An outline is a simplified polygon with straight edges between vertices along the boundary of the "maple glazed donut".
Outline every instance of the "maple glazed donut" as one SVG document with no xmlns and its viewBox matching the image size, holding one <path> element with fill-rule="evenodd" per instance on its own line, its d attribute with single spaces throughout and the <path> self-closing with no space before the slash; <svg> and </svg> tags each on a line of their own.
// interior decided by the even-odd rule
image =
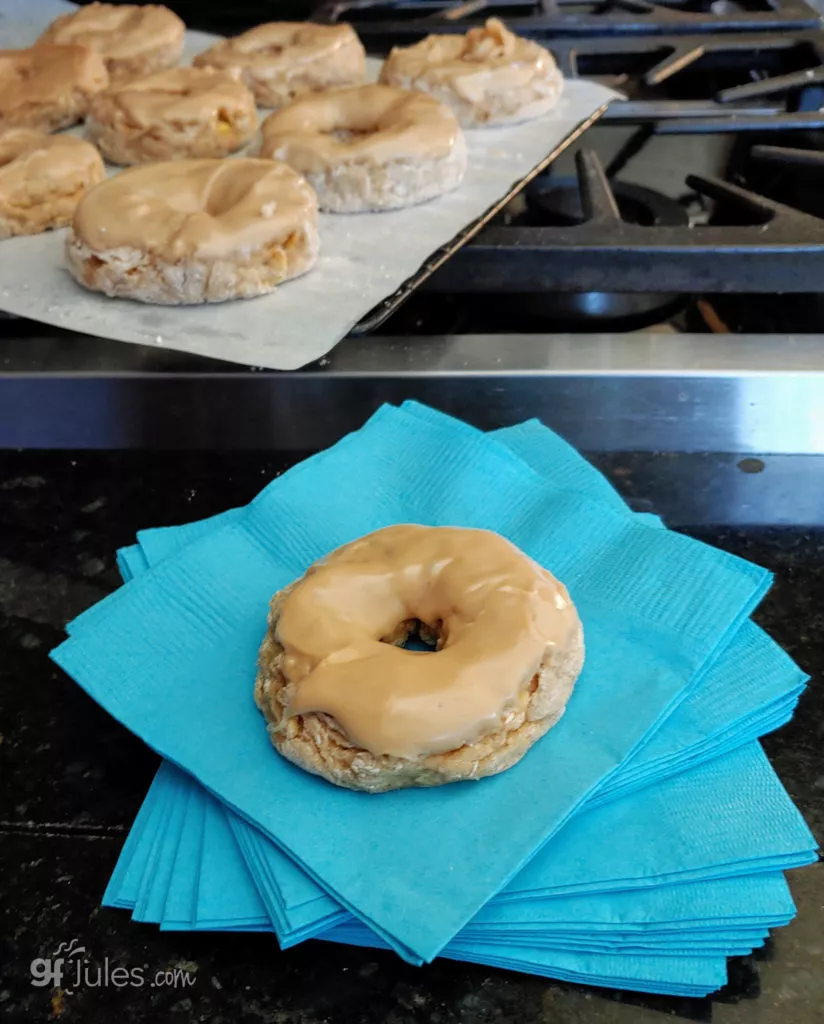
<svg viewBox="0 0 824 1024">
<path fill-rule="evenodd" d="M 258 119 L 254 98 L 245 85 L 228 72 L 209 68 L 176 68 L 112 87 L 96 97 L 90 106 L 86 127 L 87 137 L 96 144 L 109 162 L 120 165 L 188 158 L 221 158 L 237 150 L 250 141 L 257 129 Z"/>
<path fill-rule="evenodd" d="M 479 127 L 514 123 L 538 117 L 552 109 L 558 101 L 563 85 L 563 78 L 551 54 L 536 42 L 519 37 L 510 32 L 498 18 L 489 18 L 483 28 L 473 28 L 464 35 L 431 35 L 411 46 L 392 49 L 380 72 L 380 81 L 404 88 L 414 88 L 430 94 L 453 109 L 464 127 Z"/>
<path fill-rule="evenodd" d="M 105 169 L 100 155 L 91 144 L 69 135 L 51 135 L 23 128 L 0 131 L 0 239 L 22 235 L 30 235 L 65 226 L 70 222 L 77 206 L 86 191 L 105 178 Z"/>
<path fill-rule="evenodd" d="M 320 25 L 310 23 L 274 22 L 258 26 L 238 36 L 220 41 L 194 59 L 194 65 L 237 69 L 261 106 L 278 108 L 307 93 L 361 83 L 365 74 L 365 51 L 355 31 L 348 24 Z"/>
<path fill-rule="evenodd" d="M 304 97 L 264 119 L 260 155 L 284 161 L 305 176 L 318 195 L 320 210 L 341 213 L 386 210 L 421 203 L 458 187 L 466 170 L 467 156 L 464 136 L 451 110 L 430 97 L 384 85 L 366 85 Z"/>
<path fill-rule="evenodd" d="M 160 5 L 120 5 L 94 2 L 55 19 L 42 34 L 37 43 L 71 43 L 80 44 L 99 53 L 107 67 L 112 81 L 122 81 L 174 66 L 180 58 L 184 43 L 185 26 L 182 20 L 168 8 Z"/>
<path fill-rule="evenodd" d="M 230 160 L 194 160 L 151 164 L 126 170 L 93 188 L 77 207 L 66 249 L 68 268 L 80 284 L 108 295 L 161 304 L 190 304 L 253 297 L 272 291 L 276 286 L 311 269 L 319 250 L 316 197 L 306 182 L 285 164 L 262 160 L 241 158 Z"/>
<path fill-rule="evenodd" d="M 255 699 L 266 720 L 272 745 L 287 759 L 337 785 L 373 793 L 481 778 L 510 768 L 561 717 L 584 661 L 583 631 L 574 606 L 562 584 L 503 537 L 485 530 L 399 525 L 380 530 L 336 550 L 272 598 L 267 633 L 260 651 Z M 433 653 L 406 650 L 400 646 L 419 624 L 421 636 L 437 642 Z"/>
<path fill-rule="evenodd" d="M 0 50 L 0 130 L 13 127 L 25 127 L 50 132 L 70 127 L 85 117 L 91 97 L 109 85 L 109 76 L 100 55 L 80 45 L 38 45 L 27 49 Z"/>
</svg>

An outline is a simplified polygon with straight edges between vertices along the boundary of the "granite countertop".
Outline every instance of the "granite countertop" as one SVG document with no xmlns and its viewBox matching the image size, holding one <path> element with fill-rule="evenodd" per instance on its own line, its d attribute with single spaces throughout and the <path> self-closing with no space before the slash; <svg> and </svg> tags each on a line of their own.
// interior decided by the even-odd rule
<svg viewBox="0 0 824 1024">
<path fill-rule="evenodd" d="M 61 640 L 63 623 L 119 584 L 113 556 L 116 547 L 132 542 L 136 529 L 199 518 L 246 501 L 286 463 L 268 455 L 0 452 L 0 936 L 0 1016 L 10 1023 L 55 1020 L 97 1022 L 207 1021 L 240 1024 L 493 1024 L 648 1024 L 670 1017 L 721 1024 L 810 1024 L 820 1021 L 824 1002 L 824 875 L 818 865 L 790 874 L 800 916 L 755 957 L 732 961 L 730 986 L 712 1000 L 665 999 L 570 986 L 487 968 L 444 961 L 416 970 L 392 955 L 311 941 L 283 954 L 269 935 L 160 933 L 152 926 L 133 924 L 127 913 L 99 908 L 99 900 L 128 829 L 157 768 L 157 757 L 103 712 L 47 659 L 47 652 Z M 818 838 L 824 835 L 824 699 L 821 687 L 824 647 L 824 533 L 785 530 L 733 531 L 722 529 L 687 532 L 771 568 L 778 578 L 756 618 L 814 676 L 792 724 L 764 741 L 767 752 Z M 93 963 L 180 969 L 194 979 L 188 988 L 85 988 L 70 995 L 30 985 L 29 963 L 76 937 Z M 616 459 L 611 466 L 619 486 L 631 487 L 634 478 Z"/>
</svg>

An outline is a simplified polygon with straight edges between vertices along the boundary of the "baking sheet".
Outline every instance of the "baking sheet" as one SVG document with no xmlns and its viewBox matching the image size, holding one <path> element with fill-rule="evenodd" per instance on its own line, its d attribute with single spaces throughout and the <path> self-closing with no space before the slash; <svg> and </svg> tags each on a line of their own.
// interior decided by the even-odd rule
<svg viewBox="0 0 824 1024">
<path fill-rule="evenodd" d="M 549 115 L 521 125 L 495 129 L 466 131 L 470 161 L 464 182 L 455 192 L 419 206 L 386 213 L 320 216 L 321 255 L 312 271 L 261 298 L 201 306 L 161 307 L 107 297 L 81 289 L 65 270 L 62 259 L 66 230 L 0 241 L 0 309 L 51 325 L 122 342 L 159 346 L 257 367 L 294 370 L 325 356 L 363 317 L 417 272 L 427 259 L 488 210 L 545 159 L 554 148 L 618 94 L 596 83 L 568 80 L 560 104 Z M 53 18 L 74 6 L 57 0 L 0 0 L 0 47 L 29 46 Z M 185 57 L 204 50 L 216 37 L 188 31 Z M 381 62 L 371 61 L 373 71 Z"/>
</svg>

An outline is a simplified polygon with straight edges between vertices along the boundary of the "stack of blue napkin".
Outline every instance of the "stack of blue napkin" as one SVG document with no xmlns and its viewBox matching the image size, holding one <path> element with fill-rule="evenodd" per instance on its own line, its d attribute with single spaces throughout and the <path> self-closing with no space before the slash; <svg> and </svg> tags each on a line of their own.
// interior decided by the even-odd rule
<svg viewBox="0 0 824 1024">
<path fill-rule="evenodd" d="M 608 483 L 564 442 L 536 421 L 488 434 L 414 403 L 382 408 L 359 430 L 275 480 L 249 506 L 179 528 L 145 531 L 117 557 L 126 586 L 75 620 L 54 657 L 97 701 L 166 757 L 124 847 L 103 901 L 168 929 L 273 930 L 284 947 L 311 938 L 393 949 L 412 964 L 443 956 L 587 983 L 700 996 L 725 983 L 725 957 L 753 949 L 795 913 L 782 871 L 815 860 L 815 842 L 762 752 L 756 737 L 788 720 L 806 681 L 803 672 L 747 617 L 770 584 L 766 571 L 665 529 L 655 517 L 632 514 Z M 585 626 L 587 660 L 563 720 L 511 771 L 481 782 L 372 796 L 340 790 L 292 766 L 273 751 L 251 694 L 269 598 L 323 554 L 358 536 L 398 521 L 483 527 L 505 535 L 567 583 Z"/>
</svg>

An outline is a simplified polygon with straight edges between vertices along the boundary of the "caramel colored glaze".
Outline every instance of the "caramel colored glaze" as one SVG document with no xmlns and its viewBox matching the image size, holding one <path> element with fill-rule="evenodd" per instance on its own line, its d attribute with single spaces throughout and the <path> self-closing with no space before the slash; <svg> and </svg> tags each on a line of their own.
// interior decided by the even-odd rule
<svg viewBox="0 0 824 1024">
<path fill-rule="evenodd" d="M 90 95 L 98 92 L 108 85 L 108 74 L 101 58 L 83 45 L 38 45 L 27 49 L 13 50 L 0 50 L 0 127 L 6 119 L 13 124 L 18 111 L 56 103 L 68 92 L 76 91 Z"/>
<path fill-rule="evenodd" d="M 181 19 L 168 8 L 158 5 L 116 5 L 104 3 L 92 3 L 73 12 L 59 17 L 48 27 L 41 37 L 41 42 L 60 43 L 79 43 L 96 51 L 107 60 L 116 61 L 129 59 L 160 47 L 172 46 L 182 37 L 185 27 Z"/>
<path fill-rule="evenodd" d="M 0 167 L 4 167 L 16 158 L 49 138 L 47 134 L 33 129 L 23 128 L 14 128 L 0 131 Z"/>
<path fill-rule="evenodd" d="M 385 528 L 341 548 L 309 570 L 285 598 L 276 633 L 284 650 L 284 675 L 296 688 L 287 712 L 292 716 L 319 711 L 333 716 L 354 744 L 374 753 L 415 759 L 456 749 L 498 729 L 506 712 L 515 706 L 553 647 L 564 644 L 578 626 L 577 613 L 563 585 L 503 537 L 483 530 L 403 525 Z M 414 652 L 381 641 L 397 632 L 398 624 L 415 619 L 443 633 L 442 647 L 436 653 Z"/>
<path fill-rule="evenodd" d="M 73 224 L 75 235 L 93 251 L 101 252 L 121 248 L 136 249 L 172 263 L 188 258 L 215 259 L 226 256 L 243 257 L 271 244 L 280 243 L 308 219 L 316 222 L 316 196 L 307 183 L 285 164 L 247 158 L 232 160 L 184 160 L 132 168 L 108 179 L 88 193 L 77 209 Z"/>
<path fill-rule="evenodd" d="M 96 149 L 86 141 L 67 135 L 48 135 L 26 129 L 14 129 L 0 133 L 0 215 L 6 203 L 20 207 L 29 207 L 52 200 L 62 195 L 71 194 L 85 187 L 91 182 L 102 180 L 105 172 L 102 160 Z"/>
<path fill-rule="evenodd" d="M 50 135 L 26 129 L 13 129 L 0 134 L 0 192 L 7 193 L 25 180 L 35 192 L 59 191 L 59 186 L 77 174 L 85 175 L 98 165 L 102 174 L 103 166 L 99 153 L 89 143 L 70 135 Z"/>
<path fill-rule="evenodd" d="M 260 25 L 236 37 L 220 41 L 193 60 L 195 66 L 254 68 L 275 77 L 308 63 L 321 63 L 338 60 L 342 51 L 350 48 L 356 43 L 361 75 L 365 60 L 358 36 L 349 25 L 318 25 L 310 23 L 274 22 Z"/>
<path fill-rule="evenodd" d="M 307 96 L 270 115 L 262 124 L 261 156 L 284 160 L 301 173 L 321 171 L 341 164 L 364 163 L 384 164 L 394 160 L 426 160 L 445 156 L 452 150 L 461 133 L 456 117 L 447 107 L 426 95 L 382 85 L 366 85 Z"/>
<path fill-rule="evenodd" d="M 221 109 L 254 108 L 254 101 L 248 89 L 229 72 L 208 68 L 178 68 L 157 73 L 107 90 L 100 99 L 103 104 L 111 102 L 123 112 L 130 126 L 141 128 L 151 127 L 159 122 L 196 123 L 217 121 Z"/>
<path fill-rule="evenodd" d="M 461 97 L 471 103 L 477 103 L 491 93 L 503 93 L 520 88 L 538 79 L 553 78 L 559 74 L 554 59 L 548 51 L 533 41 L 521 38 L 510 32 L 499 19 L 489 18 L 483 28 L 473 28 L 465 35 L 431 35 L 411 46 L 393 48 L 382 69 L 380 79 L 391 83 L 397 80 L 424 81 L 433 87 L 450 87 Z"/>
</svg>

